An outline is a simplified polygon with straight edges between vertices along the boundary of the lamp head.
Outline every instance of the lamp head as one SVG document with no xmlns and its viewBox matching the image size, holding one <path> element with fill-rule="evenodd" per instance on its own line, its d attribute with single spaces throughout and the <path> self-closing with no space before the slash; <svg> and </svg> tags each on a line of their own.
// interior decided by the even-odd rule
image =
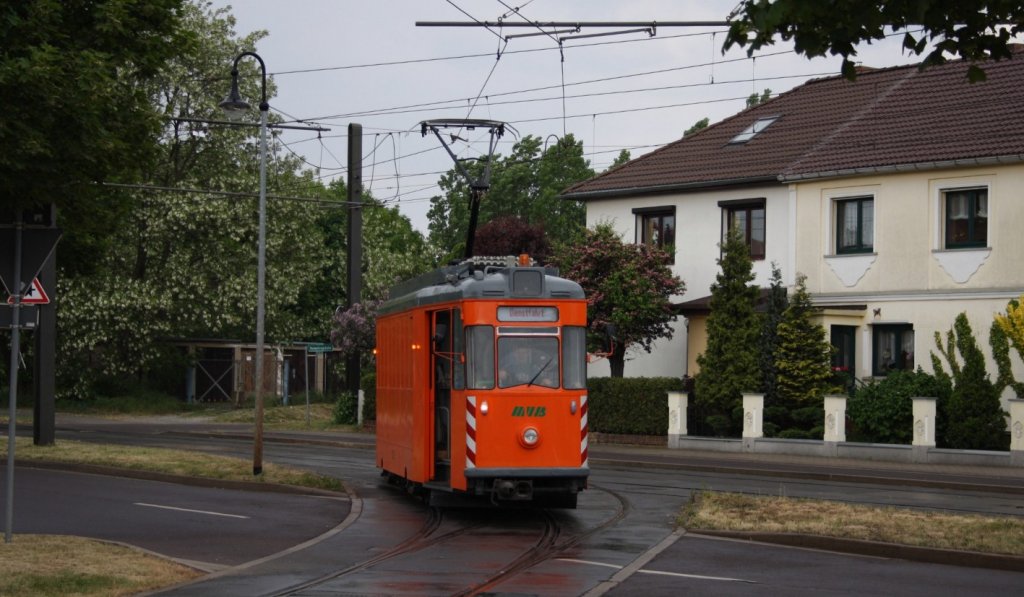
<svg viewBox="0 0 1024 597">
<path fill-rule="evenodd" d="M 234 121 L 239 121 L 251 108 L 250 104 L 241 98 L 238 85 L 238 72 L 235 68 L 232 72 L 232 83 L 230 92 L 227 98 L 218 105 L 224 110 L 227 119 Z"/>
</svg>

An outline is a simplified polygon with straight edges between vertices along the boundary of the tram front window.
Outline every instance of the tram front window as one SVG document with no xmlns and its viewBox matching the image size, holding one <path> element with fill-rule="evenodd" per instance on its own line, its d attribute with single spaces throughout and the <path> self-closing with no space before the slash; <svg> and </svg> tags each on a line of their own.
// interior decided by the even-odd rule
<svg viewBox="0 0 1024 597">
<path fill-rule="evenodd" d="M 559 388 L 558 340 L 554 337 L 498 337 L 498 384 L 500 388 L 506 388 L 524 385 L 536 385 L 552 388 Z"/>
</svg>

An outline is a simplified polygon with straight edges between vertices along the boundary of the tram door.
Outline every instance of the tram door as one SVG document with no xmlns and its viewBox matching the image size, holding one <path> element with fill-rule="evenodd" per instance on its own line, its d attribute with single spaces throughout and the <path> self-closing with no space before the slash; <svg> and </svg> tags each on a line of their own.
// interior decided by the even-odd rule
<svg viewBox="0 0 1024 597">
<path fill-rule="evenodd" d="M 461 348 L 461 318 L 458 309 L 435 311 L 432 318 L 432 370 L 434 374 L 434 475 L 432 480 L 440 482 L 450 481 L 451 447 L 450 441 L 451 419 L 451 389 L 461 387 L 461 365 L 458 353 Z"/>
</svg>

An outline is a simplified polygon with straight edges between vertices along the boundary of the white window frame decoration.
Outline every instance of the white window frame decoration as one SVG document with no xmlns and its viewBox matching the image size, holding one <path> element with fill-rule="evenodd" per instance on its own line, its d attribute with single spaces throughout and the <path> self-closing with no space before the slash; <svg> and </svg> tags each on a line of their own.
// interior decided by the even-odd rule
<svg viewBox="0 0 1024 597">
<path fill-rule="evenodd" d="M 994 212 L 998 210 L 993 176 L 981 176 L 950 179 L 933 180 L 931 187 L 931 207 L 933 212 L 932 225 L 932 254 L 934 259 L 952 280 L 958 284 L 965 284 L 981 267 L 991 253 L 994 242 L 994 228 L 987 226 L 985 246 L 946 247 L 946 198 L 948 192 L 960 190 L 986 189 L 986 210 L 987 222 L 995 221 Z"/>
<path fill-rule="evenodd" d="M 822 199 L 822 220 L 828 224 L 823 226 L 824 261 L 844 286 L 850 288 L 856 286 L 877 260 L 877 249 L 879 238 L 877 233 L 879 216 L 879 187 L 875 185 L 864 187 L 852 187 L 824 189 Z M 845 200 L 870 198 L 872 202 L 872 250 L 868 252 L 860 252 L 838 253 L 838 218 L 839 204 Z"/>
</svg>

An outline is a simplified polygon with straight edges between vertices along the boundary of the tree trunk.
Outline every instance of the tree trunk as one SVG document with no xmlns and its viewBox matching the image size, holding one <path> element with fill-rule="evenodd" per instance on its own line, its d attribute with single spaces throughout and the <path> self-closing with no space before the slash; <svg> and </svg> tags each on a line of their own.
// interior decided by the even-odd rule
<svg viewBox="0 0 1024 597">
<path fill-rule="evenodd" d="M 620 348 L 607 357 L 608 359 L 611 373 L 611 377 L 622 378 L 624 375 L 624 355 L 625 351 Z"/>
</svg>

